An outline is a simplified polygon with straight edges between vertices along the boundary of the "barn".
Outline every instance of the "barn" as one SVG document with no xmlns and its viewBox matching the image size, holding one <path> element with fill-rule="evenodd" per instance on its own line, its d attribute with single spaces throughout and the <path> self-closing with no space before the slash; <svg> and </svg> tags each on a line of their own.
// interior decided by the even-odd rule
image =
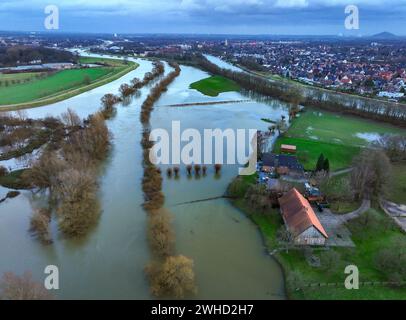
<svg viewBox="0 0 406 320">
<path fill-rule="evenodd" d="M 297 189 L 293 189 L 279 199 L 281 213 L 287 229 L 293 237 L 293 240 L 296 245 L 325 245 L 328 235 L 317 217 L 309 202 L 301 195 Z"/>
<path fill-rule="evenodd" d="M 284 153 L 291 153 L 293 154 L 297 152 L 297 147 L 293 145 L 289 145 L 283 144 L 281 146 L 281 151 Z"/>
</svg>

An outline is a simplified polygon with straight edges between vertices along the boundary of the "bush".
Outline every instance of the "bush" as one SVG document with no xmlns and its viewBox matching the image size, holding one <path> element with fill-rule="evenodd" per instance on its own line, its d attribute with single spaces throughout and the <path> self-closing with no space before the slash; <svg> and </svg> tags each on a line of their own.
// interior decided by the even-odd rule
<svg viewBox="0 0 406 320">
<path fill-rule="evenodd" d="M 399 277 L 406 278 L 406 246 L 400 237 L 391 247 L 385 248 L 379 251 L 375 259 L 375 265 L 377 269 L 381 271 L 388 281 L 394 281 L 394 279 Z"/>
<path fill-rule="evenodd" d="M 184 298 L 192 294 L 196 293 L 195 277 L 193 269 L 193 260 L 190 259 L 184 256 L 167 257 L 163 264 L 153 263 L 147 266 L 146 271 L 150 281 L 152 294 L 157 297 L 179 298 Z"/>
<path fill-rule="evenodd" d="M 171 224 L 171 216 L 166 212 L 162 210 L 156 212 L 150 215 L 149 221 L 148 232 L 149 241 L 152 249 L 154 253 L 161 257 L 166 257 L 171 255 L 174 251 L 175 237 Z"/>
<path fill-rule="evenodd" d="M 51 221 L 51 212 L 47 209 L 43 208 L 35 211 L 31 218 L 30 224 L 31 226 L 30 230 L 36 235 L 39 240 L 46 244 L 48 244 L 52 243 L 52 239 L 49 227 L 49 225 Z"/>
<path fill-rule="evenodd" d="M 5 273 L 0 281 L 0 300 L 48 300 L 52 299 L 52 297 L 42 284 L 36 282 L 32 280 L 32 275 L 29 273 L 24 273 L 21 277 L 16 275 L 12 273 Z"/>
<path fill-rule="evenodd" d="M 249 185 L 244 181 L 242 177 L 236 177 L 229 186 L 227 192 L 229 196 L 239 198 L 243 198 L 245 195 L 249 187 Z"/>
<path fill-rule="evenodd" d="M 3 166 L 0 166 L 0 177 L 3 177 L 7 175 L 8 173 L 8 169 Z"/>
<path fill-rule="evenodd" d="M 97 198 L 97 185 L 94 173 L 84 169 L 80 170 L 71 168 L 66 170 L 59 175 L 59 184 L 57 188 L 57 196 L 60 203 L 57 210 L 59 228 L 66 236 L 70 237 L 83 236 L 96 222 L 100 214 L 99 204 Z"/>
<path fill-rule="evenodd" d="M 325 272 L 330 273 L 334 273 L 334 271 L 338 268 L 339 264 L 341 261 L 341 255 L 337 252 L 334 250 L 328 250 L 330 251 L 323 252 L 320 257 L 321 265 L 322 268 Z"/>
</svg>

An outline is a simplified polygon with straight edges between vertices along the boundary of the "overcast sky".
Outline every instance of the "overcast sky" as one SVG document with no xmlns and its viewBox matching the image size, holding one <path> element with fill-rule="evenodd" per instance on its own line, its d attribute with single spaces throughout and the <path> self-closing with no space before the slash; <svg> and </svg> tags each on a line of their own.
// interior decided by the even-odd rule
<svg viewBox="0 0 406 320">
<path fill-rule="evenodd" d="M 308 34 L 318 35 L 337 34 L 353 34 L 367 35 L 387 31 L 400 35 L 406 35 L 406 0 L 53 0 L 0 0 L 0 30 L 31 31 L 39 31 L 44 30 L 45 7 L 50 4 L 56 4 L 60 10 L 60 32 L 138 33 L 193 33 L 238 34 L 293 34 L 297 35 Z M 360 30 L 348 32 L 344 26 L 345 16 L 345 7 L 350 4 L 358 5 L 360 13 Z"/>
</svg>

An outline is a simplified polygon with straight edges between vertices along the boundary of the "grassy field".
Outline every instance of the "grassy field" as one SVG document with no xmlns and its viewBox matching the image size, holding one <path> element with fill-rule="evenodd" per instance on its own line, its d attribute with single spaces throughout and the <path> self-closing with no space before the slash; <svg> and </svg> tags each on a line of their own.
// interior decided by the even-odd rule
<svg viewBox="0 0 406 320">
<path fill-rule="evenodd" d="M 360 147 L 349 146 L 338 144 L 317 141 L 300 138 L 281 137 L 277 141 L 274 149 L 276 153 L 280 153 L 280 146 L 283 144 L 297 145 L 298 150 L 297 154 L 300 161 L 304 166 L 306 170 L 314 170 L 318 159 L 321 153 L 330 160 L 330 167 L 332 171 L 349 167 L 352 161 L 352 158 L 360 152 Z"/>
<path fill-rule="evenodd" d="M 406 204 L 406 162 L 401 162 L 403 163 L 395 163 L 393 166 L 392 184 L 390 187 L 388 200 L 397 203 L 402 204 Z"/>
<path fill-rule="evenodd" d="M 207 96 L 215 97 L 224 92 L 239 91 L 240 89 L 239 85 L 233 81 L 223 77 L 219 76 L 213 76 L 191 84 L 190 88 L 197 90 Z"/>
<path fill-rule="evenodd" d="M 3 111 L 15 110 L 23 108 L 40 106 L 63 100 L 82 93 L 115 80 L 119 78 L 137 67 L 136 63 L 130 62 L 126 64 L 122 61 L 113 59 L 95 58 L 82 58 L 83 63 L 101 63 L 110 64 L 108 66 L 84 69 L 64 70 L 59 72 L 44 79 L 36 79 L 28 83 L 13 85 L 0 89 L 0 105 L 3 105 Z"/>
<path fill-rule="evenodd" d="M 394 126 L 367 120 L 360 118 L 342 115 L 326 112 L 322 112 L 309 109 L 309 110 L 301 114 L 299 118 L 295 120 L 289 130 L 289 136 L 290 136 L 324 142 L 356 146 L 368 146 L 368 140 L 359 137 L 358 134 L 383 134 L 387 133 L 398 134 L 406 134 L 406 131 Z"/>
<path fill-rule="evenodd" d="M 116 66 L 114 67 L 120 66 L 122 67 L 124 63 L 123 64 L 123 60 L 117 59 L 104 58 L 92 57 L 80 57 L 79 60 L 80 63 L 85 64 L 101 64 L 111 66 Z"/>
<path fill-rule="evenodd" d="M 1 74 L 0 72 L 0 86 L 4 86 L 4 83 L 5 81 L 9 81 L 9 85 L 12 85 L 12 81 L 23 81 L 34 80 L 39 73 L 33 73 L 27 72 L 29 73 L 25 73 L 7 74 Z"/>
<path fill-rule="evenodd" d="M 46 97 L 51 96 L 56 93 L 67 90 L 77 88 L 85 84 L 86 77 L 89 77 L 90 83 L 115 72 L 109 68 L 88 68 L 90 69 L 67 70 L 61 71 L 42 80 L 39 80 L 24 84 L 15 85 L 4 88 L 0 91 L 0 104 L 4 105 L 21 103 L 29 101 L 34 101 Z"/>
<path fill-rule="evenodd" d="M 279 153 L 281 144 L 292 144 L 298 146 L 298 156 L 307 170 L 314 169 L 318 158 L 322 152 L 330 160 L 331 170 L 335 170 L 349 167 L 354 156 L 359 153 L 362 147 L 369 146 L 370 140 L 362 138 L 376 137 L 377 135 L 386 133 L 397 134 L 406 134 L 406 131 L 396 127 L 388 125 L 349 116 L 339 115 L 326 112 L 321 112 L 309 109 L 294 120 L 288 131 L 283 137 L 279 138 L 275 146 L 275 151 Z"/>
</svg>

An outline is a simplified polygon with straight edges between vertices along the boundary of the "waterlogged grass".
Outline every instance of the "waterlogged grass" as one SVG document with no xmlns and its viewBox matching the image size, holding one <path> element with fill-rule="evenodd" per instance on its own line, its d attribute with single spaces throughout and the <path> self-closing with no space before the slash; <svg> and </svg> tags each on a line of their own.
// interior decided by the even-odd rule
<svg viewBox="0 0 406 320">
<path fill-rule="evenodd" d="M 191 84 L 190 88 L 197 90 L 203 94 L 208 96 L 215 97 L 224 92 L 239 91 L 241 87 L 233 81 L 223 77 L 219 76 L 213 76 L 208 78 L 207 78 Z"/>
<path fill-rule="evenodd" d="M 300 117 L 294 120 L 288 132 L 288 136 L 293 137 L 324 142 L 338 144 L 354 146 L 367 146 L 369 141 L 358 136 L 360 134 L 385 134 L 385 133 L 406 135 L 406 130 L 393 126 L 373 121 L 369 121 L 361 118 L 336 114 L 328 112 L 323 112 L 310 109 L 300 115 Z"/>
<path fill-rule="evenodd" d="M 358 154 L 362 148 L 367 147 L 372 142 L 362 138 L 371 136 L 374 137 L 384 133 L 406 135 L 406 130 L 389 125 L 354 117 L 309 109 L 294 120 L 291 126 L 286 134 L 278 139 L 275 146 L 275 151 L 279 153 L 281 144 L 289 144 L 296 145 L 298 149 L 298 157 L 307 170 L 314 170 L 319 157 L 322 153 L 329 159 L 331 171 L 350 167 L 354 156 Z"/>
</svg>

